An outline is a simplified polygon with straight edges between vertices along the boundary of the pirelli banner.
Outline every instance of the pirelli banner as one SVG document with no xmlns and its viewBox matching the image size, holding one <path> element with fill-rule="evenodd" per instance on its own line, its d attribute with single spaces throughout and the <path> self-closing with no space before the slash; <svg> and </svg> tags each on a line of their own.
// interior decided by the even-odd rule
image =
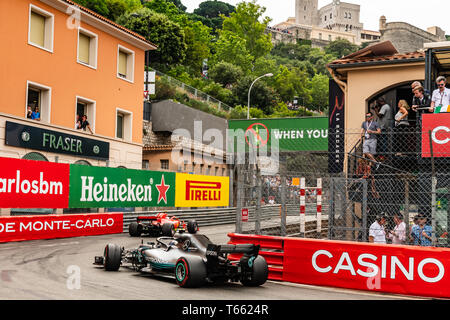
<svg viewBox="0 0 450 320">
<path fill-rule="evenodd" d="M 228 206 L 229 198 L 229 177 L 204 176 L 154 171 L 62 164 L 48 162 L 7 158 L 0 158 L 0 208 L 112 208 L 135 207 L 203 207 Z"/>
<path fill-rule="evenodd" d="M 176 173 L 176 186 L 175 203 L 176 207 L 212 207 L 229 206 L 229 177 L 208 176 L 185 174 Z"/>
</svg>

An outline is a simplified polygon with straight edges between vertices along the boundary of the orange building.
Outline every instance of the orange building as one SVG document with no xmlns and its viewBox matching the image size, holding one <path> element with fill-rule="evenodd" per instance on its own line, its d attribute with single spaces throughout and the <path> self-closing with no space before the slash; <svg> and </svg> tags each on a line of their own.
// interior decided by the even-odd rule
<svg viewBox="0 0 450 320">
<path fill-rule="evenodd" d="M 145 51 L 157 49 L 154 45 L 141 36 L 95 13 L 68 0 L 0 0 L 0 37 L 2 45 L 0 56 L 0 157 L 31 158 L 68 163 L 79 163 L 103 166 L 135 168 L 140 169 L 142 164 L 143 94 Z M 79 130 L 75 127 L 77 116 L 86 115 L 89 126 Z M 29 108 L 34 114 L 31 119 L 27 116 Z"/>
</svg>

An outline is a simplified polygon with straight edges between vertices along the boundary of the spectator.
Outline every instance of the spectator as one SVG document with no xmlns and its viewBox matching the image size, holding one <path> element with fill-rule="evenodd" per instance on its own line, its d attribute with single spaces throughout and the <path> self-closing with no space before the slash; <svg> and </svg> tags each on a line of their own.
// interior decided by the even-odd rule
<svg viewBox="0 0 450 320">
<path fill-rule="evenodd" d="M 418 245 L 423 246 L 431 246 L 432 244 L 432 228 L 427 223 L 427 218 L 423 215 L 419 215 L 418 220 L 418 226 L 415 230 L 416 232 L 416 236 L 418 240 Z"/>
<path fill-rule="evenodd" d="M 379 194 L 376 190 L 375 179 L 373 175 L 371 173 L 371 162 L 366 159 L 362 158 L 358 159 L 358 166 L 356 172 L 357 175 L 361 177 L 361 179 L 365 179 L 370 180 L 372 193 L 373 198 L 380 198 Z"/>
<path fill-rule="evenodd" d="M 404 221 L 403 223 L 403 216 L 399 214 L 395 214 L 394 217 L 394 221 L 396 225 L 392 231 L 388 234 L 388 238 L 391 239 L 393 244 L 405 244 L 406 240 L 406 225 Z"/>
<path fill-rule="evenodd" d="M 78 114 L 76 114 L 76 116 L 75 129 L 79 130 L 80 128 L 81 130 L 81 121 Z"/>
<path fill-rule="evenodd" d="M 438 89 L 434 90 L 432 95 L 432 99 L 430 107 L 430 112 L 434 112 L 436 108 L 450 105 L 450 89 L 446 88 L 446 78 L 443 76 L 439 76 L 436 80 L 436 84 L 438 85 Z"/>
<path fill-rule="evenodd" d="M 412 110 L 415 111 L 422 110 L 426 110 L 432 112 L 431 109 L 431 98 L 429 94 L 427 94 L 422 86 L 418 86 L 413 89 L 413 91 L 414 95 L 412 103 Z"/>
<path fill-rule="evenodd" d="M 93 133 L 93 131 L 91 130 L 89 122 L 87 121 L 87 117 L 88 116 L 84 115 L 82 117 L 81 125 L 81 129 L 85 132 L 87 127 L 92 135 Z"/>
<path fill-rule="evenodd" d="M 381 130 L 380 140 L 379 147 L 379 153 L 386 153 L 388 150 L 388 136 L 389 132 L 393 127 L 394 122 L 393 119 L 392 109 L 390 105 L 386 103 L 385 98 L 381 97 L 376 100 L 376 106 L 371 109 L 377 114 L 378 120 L 378 124 Z"/>
<path fill-rule="evenodd" d="M 404 152 L 408 150 L 408 140 L 406 134 L 408 130 L 409 126 L 408 115 L 409 106 L 406 100 L 400 100 L 398 104 L 398 111 L 395 117 L 395 128 L 394 130 L 396 134 L 395 137 L 395 146 L 396 156 L 400 155 Z"/>
<path fill-rule="evenodd" d="M 32 108 L 33 107 L 29 106 L 27 108 L 27 117 L 28 119 L 32 119 Z"/>
<path fill-rule="evenodd" d="M 383 214 L 379 215 L 381 216 L 377 216 L 376 221 L 370 226 L 369 233 L 369 242 L 371 243 L 375 243 L 386 244 L 386 234 L 384 224 L 385 226 L 386 220 L 386 216 Z"/>
<path fill-rule="evenodd" d="M 31 119 L 39 121 L 41 120 L 40 116 L 39 107 L 36 106 L 34 111 L 33 111 L 31 115 Z"/>
<path fill-rule="evenodd" d="M 419 238 L 417 237 L 417 233 L 416 229 L 418 228 L 419 221 L 419 217 L 420 216 L 416 215 L 413 220 L 413 226 L 411 227 L 410 234 L 410 241 L 415 245 L 419 245 Z"/>
<path fill-rule="evenodd" d="M 366 114 L 366 121 L 362 123 L 361 137 L 364 139 L 363 146 L 363 154 L 372 161 L 377 164 L 375 169 L 378 169 L 379 165 L 374 156 L 377 151 L 377 135 L 381 133 L 381 130 L 377 122 L 373 120 L 373 115 L 371 111 Z"/>
</svg>

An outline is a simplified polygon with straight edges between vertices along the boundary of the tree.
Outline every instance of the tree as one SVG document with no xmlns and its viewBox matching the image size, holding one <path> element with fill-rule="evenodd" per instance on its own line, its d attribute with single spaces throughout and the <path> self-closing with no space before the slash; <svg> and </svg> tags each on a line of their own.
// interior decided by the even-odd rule
<svg viewBox="0 0 450 320">
<path fill-rule="evenodd" d="M 264 79 L 261 79 L 254 84 L 251 91 L 251 107 L 255 107 L 261 110 L 266 114 L 271 114 L 273 106 L 279 102 L 279 98 L 277 94 L 274 89 L 268 86 L 264 81 Z M 232 90 L 237 100 L 237 104 L 246 105 L 248 104 L 248 95 L 249 89 L 252 83 L 256 78 L 252 76 L 246 76 L 240 80 Z"/>
<path fill-rule="evenodd" d="M 325 53 L 332 55 L 336 57 L 340 58 L 349 54 L 357 51 L 358 50 L 358 46 L 353 44 L 349 41 L 345 39 L 338 38 L 338 39 L 329 43 L 325 48 Z"/>
<path fill-rule="evenodd" d="M 131 30 L 138 33 L 143 36 L 148 40 L 157 45 L 159 49 L 150 51 L 150 60 L 154 63 L 158 63 L 166 66 L 180 63 L 185 59 L 187 47 L 185 41 L 185 36 L 184 32 L 180 26 L 168 19 L 165 15 L 157 13 L 147 8 L 142 8 L 132 13 L 131 12 L 121 15 L 118 19 L 118 23 Z"/>
<path fill-rule="evenodd" d="M 329 104 L 329 78 L 327 75 L 317 74 L 311 79 L 310 83 L 312 102 L 310 106 L 313 110 L 322 111 L 326 111 Z"/>
<path fill-rule="evenodd" d="M 233 64 L 227 62 L 221 61 L 213 66 L 209 71 L 209 75 L 211 79 L 225 87 L 235 84 L 239 79 L 243 77 L 244 73 L 240 67 Z"/>
<path fill-rule="evenodd" d="M 139 9 L 142 8 L 142 4 L 141 4 L 140 0 L 105 0 L 109 12 L 107 18 L 113 21 L 115 21 L 123 14 L 127 12 L 134 11 Z"/>
<path fill-rule="evenodd" d="M 218 18 L 222 15 L 229 17 L 231 13 L 235 11 L 235 7 L 233 5 L 220 1 L 205 1 L 201 3 L 200 2 L 199 8 L 195 9 L 193 13 L 207 18 Z"/>
<path fill-rule="evenodd" d="M 271 40 L 271 35 L 264 33 L 271 19 L 268 17 L 262 17 L 266 9 L 256 4 L 256 0 L 251 1 L 253 2 L 242 2 L 237 5 L 236 11 L 230 14 L 230 18 L 223 15 L 220 16 L 224 18 L 223 28 L 219 33 L 219 42 L 222 38 L 223 42 L 224 42 L 230 39 L 230 33 L 232 34 L 234 39 L 240 39 L 240 41 L 235 41 L 236 44 L 245 46 L 246 51 L 251 57 L 251 63 L 254 64 L 257 59 L 267 55 L 271 50 L 273 46 Z M 262 18 L 261 23 L 259 20 Z"/>
<path fill-rule="evenodd" d="M 291 102 L 295 96 L 301 97 L 305 104 L 310 103 L 312 99 L 311 94 L 307 86 L 308 80 L 308 76 L 306 72 L 300 69 L 296 68 L 290 70 L 285 66 L 280 66 L 279 70 L 272 81 L 275 89 L 280 96 L 283 102 Z"/>
<path fill-rule="evenodd" d="M 219 39 L 213 44 L 213 46 L 215 53 L 212 59 L 212 64 L 222 61 L 230 63 L 240 67 L 245 74 L 249 74 L 253 67 L 254 56 L 251 55 L 247 48 L 245 40 L 232 32 L 221 30 Z"/>
<path fill-rule="evenodd" d="M 187 8 L 188 7 L 186 7 L 182 4 L 181 0 L 166 0 L 169 2 L 173 3 L 181 12 L 185 12 Z"/>
<path fill-rule="evenodd" d="M 109 13 L 109 10 L 105 1 L 106 0 L 75 0 L 73 1 L 105 17 L 108 17 Z"/>
</svg>

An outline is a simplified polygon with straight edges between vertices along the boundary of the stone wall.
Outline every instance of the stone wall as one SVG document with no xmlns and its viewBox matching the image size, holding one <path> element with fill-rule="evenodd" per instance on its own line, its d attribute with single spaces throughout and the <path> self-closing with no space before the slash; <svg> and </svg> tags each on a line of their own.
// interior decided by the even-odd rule
<svg viewBox="0 0 450 320">
<path fill-rule="evenodd" d="M 393 22 L 391 23 L 381 23 L 380 26 L 381 37 L 380 42 L 387 41 L 391 41 L 394 46 L 401 53 L 407 53 L 417 51 L 423 49 L 424 43 L 444 41 L 445 37 L 443 38 L 423 30 L 407 23 L 401 22 Z"/>
</svg>

